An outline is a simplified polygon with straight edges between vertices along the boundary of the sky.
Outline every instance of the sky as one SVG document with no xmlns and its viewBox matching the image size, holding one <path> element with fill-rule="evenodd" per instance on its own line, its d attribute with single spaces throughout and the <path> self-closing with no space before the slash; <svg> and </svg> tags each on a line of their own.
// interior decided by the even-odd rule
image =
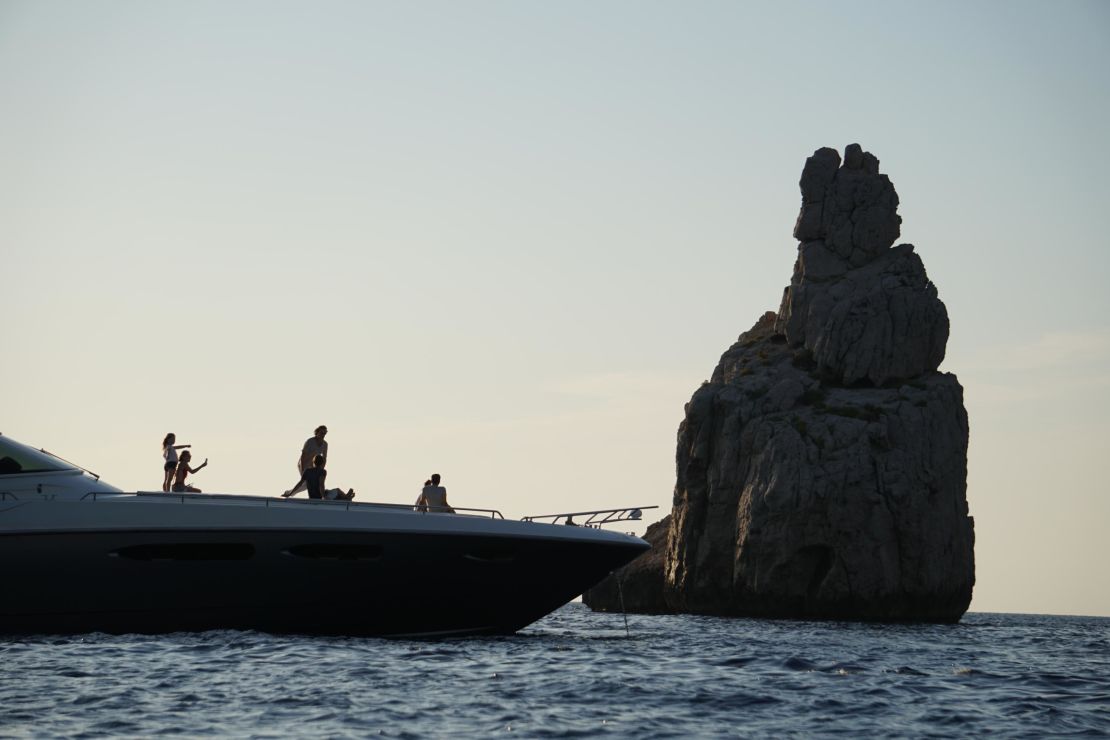
<svg viewBox="0 0 1110 740">
<path fill-rule="evenodd" d="M 625 506 L 659 506 L 645 521 L 670 511 L 676 435 L 685 403 L 738 335 L 778 304 L 793 269 L 800 169 L 814 149 L 857 142 L 879 158 L 901 197 L 902 241 L 915 245 L 953 323 L 944 369 L 962 382 L 970 421 L 968 501 L 976 526 L 975 611 L 1110 615 L 1110 500 L 1104 463 L 1110 455 L 1110 243 L 1101 223 L 1110 199 L 1110 4 L 1095 1 L 857 2 L 233 2 L 0 0 L 0 302 L 5 340 L 0 355 L 0 432 L 78 462 L 126 491 L 160 489 L 162 436 L 171 431 L 210 464 L 193 481 L 207 491 L 274 495 L 296 483 L 299 448 L 319 423 L 330 429 L 329 484 L 355 487 L 361 500 L 408 503 L 431 472 L 440 472 L 454 505 L 499 509 L 506 517 Z"/>
</svg>

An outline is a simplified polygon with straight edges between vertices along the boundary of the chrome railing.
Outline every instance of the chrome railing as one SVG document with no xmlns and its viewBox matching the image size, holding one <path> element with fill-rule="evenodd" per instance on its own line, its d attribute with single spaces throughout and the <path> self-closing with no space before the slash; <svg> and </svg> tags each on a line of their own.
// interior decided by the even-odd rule
<svg viewBox="0 0 1110 740">
<path fill-rule="evenodd" d="M 90 499 L 95 502 L 101 498 L 118 498 L 122 495 L 140 497 L 146 497 L 163 500 L 174 499 L 183 504 L 188 503 L 223 502 L 233 500 L 263 506 L 268 508 L 272 505 L 317 505 L 330 506 L 343 505 L 346 510 L 356 507 L 369 507 L 411 511 L 415 511 L 416 507 L 411 504 L 369 502 L 365 501 L 308 499 L 304 498 L 268 497 L 239 494 L 222 494 L 145 492 L 141 491 L 132 493 L 102 492 L 91 492 L 84 495 L 81 500 Z M 472 516 L 482 515 L 494 519 L 505 519 L 499 510 L 462 507 L 451 507 L 456 511 Z"/>
<path fill-rule="evenodd" d="M 657 506 L 643 506 L 639 507 L 629 507 L 614 509 L 527 516 L 522 518 L 522 521 L 533 522 L 539 522 L 599 528 L 603 525 L 626 521 L 637 521 L 641 519 L 643 510 L 660 508 Z M 585 518 L 575 522 L 574 517 Z"/>
<path fill-rule="evenodd" d="M 40 448 L 39 451 L 56 459 L 66 464 L 91 476 L 95 479 L 99 481 L 100 475 L 83 467 L 47 450 Z"/>
</svg>

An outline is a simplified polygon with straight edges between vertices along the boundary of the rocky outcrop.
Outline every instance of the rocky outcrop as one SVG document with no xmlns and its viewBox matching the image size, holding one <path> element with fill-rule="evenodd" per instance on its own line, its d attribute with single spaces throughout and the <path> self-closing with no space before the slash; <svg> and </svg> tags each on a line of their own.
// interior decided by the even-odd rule
<svg viewBox="0 0 1110 740">
<path fill-rule="evenodd" d="M 583 602 L 595 611 L 616 612 L 624 611 L 653 614 L 666 613 L 670 611 L 664 598 L 664 560 L 666 555 L 671 519 L 670 515 L 649 526 L 643 538 L 651 545 L 651 549 L 613 573 L 599 584 L 582 595 Z"/>
<path fill-rule="evenodd" d="M 967 425 L 960 384 L 953 375 L 931 372 L 894 387 L 843 387 L 822 374 L 804 349 L 795 351 L 775 329 L 776 315 L 769 312 L 725 354 L 711 380 L 694 394 L 679 432 L 678 471 L 670 547 L 665 568 L 665 597 L 672 609 L 698 613 L 853 619 L 955 621 L 967 610 L 973 585 L 972 530 L 965 497 Z"/>
<path fill-rule="evenodd" d="M 800 242 L 794 272 L 778 313 L 768 312 L 723 355 L 712 376 L 691 398 L 678 434 L 676 487 L 667 550 L 662 564 L 663 600 L 672 611 L 732 615 L 879 620 L 957 621 L 967 609 L 974 583 L 973 526 L 966 502 L 967 417 L 957 377 L 939 371 L 949 330 L 947 313 L 911 244 L 892 246 L 900 231 L 897 194 L 875 157 L 853 144 L 846 149 L 843 164 L 835 150 L 821 149 L 807 160 L 801 180 L 803 203 L 794 231 Z"/>
<path fill-rule="evenodd" d="M 879 386 L 894 379 L 910 378 L 935 370 L 943 360 L 949 329 L 947 313 L 911 244 L 890 248 L 899 234 L 901 220 L 897 213 L 898 197 L 888 178 L 878 173 L 878 160 L 855 145 L 848 146 L 843 167 L 835 150 L 822 148 L 807 160 L 801 180 L 803 203 L 794 233 L 801 243 L 790 286 L 786 289 L 775 328 L 793 346 L 808 349 L 820 371 L 847 385 L 862 381 Z"/>
</svg>

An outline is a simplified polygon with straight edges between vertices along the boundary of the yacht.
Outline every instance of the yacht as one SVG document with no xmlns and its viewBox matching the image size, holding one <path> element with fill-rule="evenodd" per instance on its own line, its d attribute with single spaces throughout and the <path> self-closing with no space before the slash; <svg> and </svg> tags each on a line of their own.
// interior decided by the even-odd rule
<svg viewBox="0 0 1110 740">
<path fill-rule="evenodd" d="M 618 509 L 506 520 L 497 511 L 456 509 L 456 514 L 420 512 L 408 505 L 238 495 L 124 492 L 77 465 L 0 435 L 0 561 L 3 565 L 3 587 L 0 594 L 0 633 L 164 632 L 221 629 L 250 629 L 281 633 L 404 636 L 488 635 L 513 633 L 563 605 L 650 547 L 641 538 L 600 528 L 599 524 L 640 518 L 639 509 Z"/>
</svg>

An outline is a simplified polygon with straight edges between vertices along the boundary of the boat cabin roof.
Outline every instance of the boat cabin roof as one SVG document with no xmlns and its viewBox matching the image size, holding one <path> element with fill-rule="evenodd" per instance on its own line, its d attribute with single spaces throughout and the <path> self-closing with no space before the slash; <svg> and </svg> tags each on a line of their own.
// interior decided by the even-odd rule
<svg viewBox="0 0 1110 740">
<path fill-rule="evenodd" d="M 26 446 L 0 434 L 0 476 L 17 474 L 51 472 L 77 469 L 76 467 L 47 452 Z"/>
</svg>

